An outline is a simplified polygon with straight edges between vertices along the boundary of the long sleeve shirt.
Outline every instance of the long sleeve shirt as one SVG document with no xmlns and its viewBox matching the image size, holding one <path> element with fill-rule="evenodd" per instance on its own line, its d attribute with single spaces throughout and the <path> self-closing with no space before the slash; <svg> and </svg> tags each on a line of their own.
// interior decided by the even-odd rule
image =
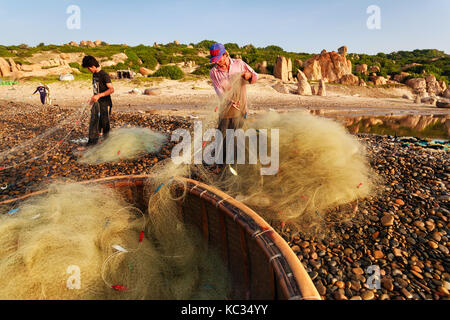
<svg viewBox="0 0 450 320">
<path fill-rule="evenodd" d="M 224 93 L 230 89 L 232 84 L 231 82 L 234 77 L 248 71 L 252 74 L 250 84 L 253 84 L 257 81 L 258 77 L 257 73 L 247 64 L 243 61 L 239 59 L 234 59 L 230 58 L 230 65 L 228 71 L 221 70 L 215 65 L 210 71 L 210 77 L 213 84 L 215 90 L 220 99 L 224 98 Z M 246 87 L 242 85 L 241 98 L 241 103 L 242 113 L 245 113 L 247 111 L 246 98 Z M 225 116 L 225 118 L 232 117 L 233 112 Z"/>
</svg>

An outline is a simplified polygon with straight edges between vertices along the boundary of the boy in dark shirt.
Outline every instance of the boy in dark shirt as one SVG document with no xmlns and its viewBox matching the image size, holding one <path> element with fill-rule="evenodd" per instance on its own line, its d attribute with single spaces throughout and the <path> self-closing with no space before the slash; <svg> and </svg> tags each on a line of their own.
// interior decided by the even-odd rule
<svg viewBox="0 0 450 320">
<path fill-rule="evenodd" d="M 50 91 L 47 85 L 44 85 L 40 83 L 33 94 L 33 95 L 37 92 L 39 92 L 42 105 L 43 105 L 46 103 L 51 104 L 50 93 Z"/>
<path fill-rule="evenodd" d="M 89 102 L 92 106 L 91 111 L 91 115 L 89 127 L 89 138 L 87 146 L 97 144 L 100 131 L 103 131 L 104 138 L 106 138 L 110 129 L 110 125 L 109 116 L 112 106 L 111 94 L 115 92 L 109 76 L 106 72 L 102 70 L 97 60 L 92 56 L 85 56 L 82 62 L 82 66 L 93 73 L 93 90 L 94 94 Z"/>
</svg>

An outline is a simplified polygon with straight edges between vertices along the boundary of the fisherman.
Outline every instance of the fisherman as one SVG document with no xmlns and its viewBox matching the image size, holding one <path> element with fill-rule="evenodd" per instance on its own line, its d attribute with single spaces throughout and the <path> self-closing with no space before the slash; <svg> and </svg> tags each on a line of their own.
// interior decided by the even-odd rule
<svg viewBox="0 0 450 320">
<path fill-rule="evenodd" d="M 97 60 L 92 56 L 88 56 L 83 57 L 82 66 L 93 73 L 93 92 L 94 94 L 89 101 L 90 105 L 92 105 L 91 112 L 91 116 L 89 126 L 89 137 L 87 146 L 98 144 L 99 135 L 101 130 L 103 133 L 103 137 L 106 138 L 110 130 L 110 114 L 112 106 L 111 94 L 115 92 L 109 75 L 103 70 L 101 68 Z M 77 149 L 80 150 L 86 150 L 85 146 Z"/>
<path fill-rule="evenodd" d="M 215 63 L 214 67 L 210 70 L 210 77 L 215 90 L 220 100 L 221 110 L 219 114 L 219 118 L 218 129 L 223 133 L 223 163 L 220 167 L 225 166 L 226 156 L 226 148 L 225 141 L 227 129 L 241 129 L 247 116 L 246 83 L 252 84 L 256 83 L 258 76 L 256 72 L 247 64 L 243 61 L 239 59 L 232 59 L 222 43 L 215 43 L 210 48 L 210 63 Z"/>
<path fill-rule="evenodd" d="M 33 92 L 33 96 L 36 92 L 39 92 L 42 105 L 48 104 L 51 105 L 50 90 L 48 86 L 41 83 L 40 82 L 34 93 Z"/>
</svg>

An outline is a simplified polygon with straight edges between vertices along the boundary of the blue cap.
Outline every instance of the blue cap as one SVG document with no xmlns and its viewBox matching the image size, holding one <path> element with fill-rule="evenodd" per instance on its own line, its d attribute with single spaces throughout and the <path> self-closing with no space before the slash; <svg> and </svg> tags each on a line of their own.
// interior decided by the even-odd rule
<svg viewBox="0 0 450 320">
<path fill-rule="evenodd" d="M 217 62 L 225 52 L 225 48 L 223 44 L 218 43 L 214 43 L 210 48 L 210 56 L 211 54 L 210 62 L 213 63 Z"/>
</svg>

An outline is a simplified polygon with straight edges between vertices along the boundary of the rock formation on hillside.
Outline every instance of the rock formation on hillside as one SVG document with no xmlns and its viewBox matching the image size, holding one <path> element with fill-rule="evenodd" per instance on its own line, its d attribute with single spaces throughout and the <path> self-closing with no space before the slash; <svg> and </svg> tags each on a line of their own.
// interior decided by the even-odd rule
<svg viewBox="0 0 450 320">
<path fill-rule="evenodd" d="M 312 90 L 310 85 L 306 76 L 302 71 L 298 70 L 297 76 L 298 84 L 298 93 L 299 95 L 308 96 L 312 95 Z"/>
<path fill-rule="evenodd" d="M 291 81 L 293 80 L 292 69 L 292 62 L 290 58 L 286 59 L 286 58 L 282 56 L 278 56 L 274 67 L 274 76 L 279 79 L 286 82 Z"/>
<path fill-rule="evenodd" d="M 360 65 L 356 65 L 355 67 L 355 71 L 362 74 L 367 74 L 368 72 L 368 65 L 366 64 L 362 64 Z"/>
<path fill-rule="evenodd" d="M 307 60 L 303 63 L 304 67 L 304 73 L 309 80 L 320 80 L 322 79 L 327 82 L 338 82 L 345 75 L 352 74 L 352 66 L 351 61 L 346 58 L 346 51 L 341 46 L 340 50 L 342 54 L 333 51 L 328 53 L 326 50 L 322 50 L 321 54 Z"/>
</svg>

